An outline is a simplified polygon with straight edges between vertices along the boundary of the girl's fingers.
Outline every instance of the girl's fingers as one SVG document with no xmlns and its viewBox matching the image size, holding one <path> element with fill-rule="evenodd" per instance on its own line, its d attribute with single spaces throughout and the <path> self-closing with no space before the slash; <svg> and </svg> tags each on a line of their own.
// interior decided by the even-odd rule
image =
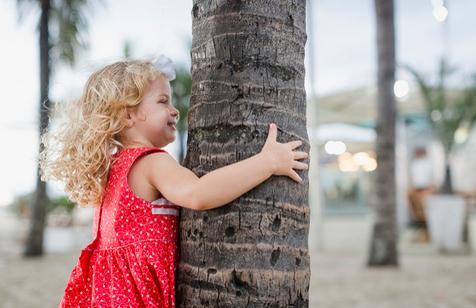
<svg viewBox="0 0 476 308">
<path fill-rule="evenodd" d="M 286 143 L 292 148 L 290 149 L 294 149 L 300 146 L 301 144 L 302 146 L 302 141 L 298 140 L 294 140 L 296 141 L 293 141 Z"/>
<path fill-rule="evenodd" d="M 300 162 L 296 161 L 294 161 L 293 164 L 293 169 L 306 170 L 308 169 L 308 165 L 305 163 Z"/>
<path fill-rule="evenodd" d="M 301 159 L 308 158 L 309 155 L 305 152 L 299 151 L 295 151 L 294 153 L 293 151 L 294 157 L 294 159 Z"/>
<path fill-rule="evenodd" d="M 268 135 L 267 139 L 271 140 L 276 141 L 277 133 L 277 127 L 275 123 L 271 123 L 269 126 Z"/>
<path fill-rule="evenodd" d="M 293 170 L 291 170 L 290 175 L 291 178 L 298 183 L 301 183 L 302 181 L 302 180 L 298 174 Z"/>
</svg>

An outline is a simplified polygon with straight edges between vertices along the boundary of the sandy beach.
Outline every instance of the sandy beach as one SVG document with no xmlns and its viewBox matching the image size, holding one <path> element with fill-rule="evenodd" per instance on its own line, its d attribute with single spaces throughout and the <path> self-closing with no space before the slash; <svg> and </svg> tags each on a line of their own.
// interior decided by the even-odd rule
<svg viewBox="0 0 476 308">
<path fill-rule="evenodd" d="M 476 274 L 476 255 L 467 253 L 452 255 L 437 254 L 426 244 L 412 242 L 410 232 L 401 238 L 400 251 L 400 267 L 396 269 L 370 269 L 365 266 L 366 257 L 364 249 L 360 251 L 349 251 L 332 249 L 321 251 L 311 251 L 311 274 L 310 307 L 327 308 L 361 308 L 440 307 L 469 308 L 476 307 L 476 287 L 474 286 Z M 87 243 L 88 226 L 74 231 L 84 233 L 79 242 L 67 247 L 67 251 L 59 252 L 47 252 L 43 258 L 26 259 L 21 257 L 22 242 L 26 229 L 26 222 L 15 221 L 12 216 L 2 211 L 0 217 L 0 308 L 17 308 L 54 307 L 58 305 L 71 270 L 76 263 L 82 245 Z"/>
</svg>

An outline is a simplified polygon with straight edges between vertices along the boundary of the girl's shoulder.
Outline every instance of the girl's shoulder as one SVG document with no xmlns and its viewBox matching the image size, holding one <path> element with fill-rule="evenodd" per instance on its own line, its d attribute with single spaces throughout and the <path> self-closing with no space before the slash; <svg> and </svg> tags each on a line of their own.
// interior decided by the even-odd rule
<svg viewBox="0 0 476 308">
<path fill-rule="evenodd" d="M 111 166 L 111 173 L 120 174 L 128 176 L 132 171 L 137 172 L 136 170 L 139 170 L 140 174 L 145 175 L 150 168 L 153 168 L 157 160 L 163 161 L 165 156 L 165 163 L 175 162 L 175 159 L 164 149 L 157 147 L 127 147 L 121 149 L 113 154 L 113 162 Z"/>
<path fill-rule="evenodd" d="M 151 169 L 157 168 L 157 164 L 161 165 L 161 169 L 166 165 L 177 164 L 174 158 L 166 151 L 160 148 L 149 148 L 139 149 L 135 148 L 131 150 L 127 150 L 133 153 L 130 153 L 132 161 L 130 163 L 130 167 L 126 175 L 129 187 L 141 198 L 147 200 L 155 200 L 158 196 L 158 191 L 151 180 Z"/>
<path fill-rule="evenodd" d="M 133 165 L 137 165 L 142 167 L 144 172 L 147 173 L 153 168 L 159 168 L 162 170 L 166 170 L 168 166 L 174 166 L 178 165 L 178 163 L 173 156 L 168 153 L 167 151 L 160 148 L 149 148 L 143 150 L 136 154 L 136 158 L 133 163 Z"/>
</svg>

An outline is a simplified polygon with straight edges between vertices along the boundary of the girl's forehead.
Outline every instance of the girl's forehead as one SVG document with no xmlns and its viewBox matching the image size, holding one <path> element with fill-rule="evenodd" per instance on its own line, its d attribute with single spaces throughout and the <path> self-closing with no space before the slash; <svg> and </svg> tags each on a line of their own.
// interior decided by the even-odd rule
<svg viewBox="0 0 476 308">
<path fill-rule="evenodd" d="M 170 86 L 169 81 L 164 78 L 157 78 L 153 80 L 152 80 L 149 87 L 149 91 L 151 95 L 156 96 L 165 95 L 169 96 L 171 91 L 171 87 Z"/>
</svg>

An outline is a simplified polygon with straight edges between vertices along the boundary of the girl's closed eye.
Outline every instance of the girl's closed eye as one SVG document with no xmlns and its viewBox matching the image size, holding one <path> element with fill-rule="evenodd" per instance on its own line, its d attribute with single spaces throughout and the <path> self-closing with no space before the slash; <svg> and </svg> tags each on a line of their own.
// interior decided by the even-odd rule
<svg viewBox="0 0 476 308">
<path fill-rule="evenodd" d="M 167 98 L 163 97 L 162 97 L 158 99 L 158 102 L 166 102 L 167 100 Z"/>
</svg>

